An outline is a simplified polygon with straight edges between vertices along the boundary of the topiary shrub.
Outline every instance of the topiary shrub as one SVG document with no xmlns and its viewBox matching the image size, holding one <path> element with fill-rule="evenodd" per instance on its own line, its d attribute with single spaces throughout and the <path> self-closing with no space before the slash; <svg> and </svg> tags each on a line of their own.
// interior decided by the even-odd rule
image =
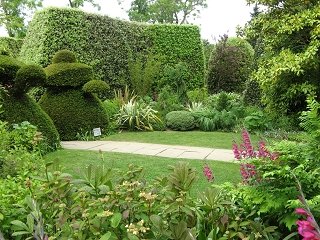
<svg viewBox="0 0 320 240">
<path fill-rule="evenodd" d="M 46 79 L 46 75 L 42 67 L 37 65 L 28 65 L 22 67 L 17 71 L 16 76 L 14 80 L 14 92 L 17 94 L 22 93 L 26 93 L 33 87 L 42 86 L 44 83 Z"/>
<path fill-rule="evenodd" d="M 106 82 L 99 80 L 92 80 L 83 85 L 82 89 L 84 92 L 96 94 L 98 96 L 106 92 L 110 89 L 110 87 Z"/>
<path fill-rule="evenodd" d="M 53 120 L 60 134 L 61 139 L 66 140 L 76 140 L 76 134 L 84 130 L 84 132 L 89 131 L 91 132 L 93 128 L 100 127 L 103 133 L 108 124 L 107 112 L 97 97 L 89 93 L 85 93 L 80 89 L 69 89 L 60 91 L 56 91 L 50 88 L 42 97 L 39 102 L 41 106 Z"/>
<path fill-rule="evenodd" d="M 71 51 L 63 50 L 56 53 L 52 64 L 45 68 L 48 78 L 46 82 L 47 90 L 46 92 L 39 101 L 40 106 L 45 110 L 52 119 L 57 128 L 62 140 L 76 140 L 77 133 L 90 131 L 94 128 L 100 127 L 102 131 L 107 128 L 108 122 L 108 118 L 107 113 L 100 100 L 89 91 L 85 92 L 83 89 L 83 85 L 87 83 L 89 84 L 85 88 L 89 89 L 90 83 L 93 77 L 92 67 L 75 62 L 69 62 L 75 60 Z M 95 90 L 97 91 L 99 87 L 96 83 Z M 70 61 L 68 62 L 60 62 L 62 61 Z"/>
<path fill-rule="evenodd" d="M 59 135 L 51 119 L 40 107 L 34 100 L 29 97 L 26 93 L 31 87 L 43 85 L 46 79 L 46 75 L 44 71 L 40 66 L 32 65 L 27 65 L 7 55 L 0 55 L 0 83 L 4 88 L 6 93 L 2 94 L 3 100 L 2 107 L 3 113 L 0 115 L 0 119 L 9 123 L 10 124 L 19 124 L 25 121 L 29 122 L 33 125 L 37 126 L 39 131 L 41 132 L 50 148 L 55 149 L 59 144 Z"/>
<path fill-rule="evenodd" d="M 77 62 L 75 54 L 71 51 L 66 49 L 62 50 L 61 50 L 56 54 L 55 54 L 52 60 L 53 65 L 54 64 L 59 63 L 72 63 Z"/>
<path fill-rule="evenodd" d="M 190 130 L 194 129 L 195 125 L 194 117 L 193 117 L 191 112 L 187 111 L 171 111 L 173 112 L 169 112 L 166 116 L 166 123 L 167 127 L 173 130 L 184 131 Z"/>
<path fill-rule="evenodd" d="M 46 84 L 48 86 L 53 86 L 55 87 L 60 86 L 64 87 L 65 86 L 70 86 L 74 87 L 81 86 L 91 80 L 92 80 L 93 76 L 93 72 L 92 67 L 89 66 L 85 64 L 77 63 L 58 63 L 50 65 L 44 69 L 48 77 Z"/>
</svg>

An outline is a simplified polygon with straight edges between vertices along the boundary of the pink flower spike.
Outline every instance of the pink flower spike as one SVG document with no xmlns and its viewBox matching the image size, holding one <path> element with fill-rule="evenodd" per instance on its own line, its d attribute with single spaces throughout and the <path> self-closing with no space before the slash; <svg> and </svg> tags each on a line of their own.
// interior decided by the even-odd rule
<svg viewBox="0 0 320 240">
<path fill-rule="evenodd" d="M 309 216 L 307 212 L 306 213 L 305 209 L 301 208 L 297 208 L 295 212 L 297 214 L 305 216 Z"/>
</svg>

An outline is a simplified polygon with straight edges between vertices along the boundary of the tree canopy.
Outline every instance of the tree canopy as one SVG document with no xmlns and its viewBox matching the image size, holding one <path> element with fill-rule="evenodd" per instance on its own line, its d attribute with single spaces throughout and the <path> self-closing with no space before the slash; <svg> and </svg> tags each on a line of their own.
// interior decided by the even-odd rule
<svg viewBox="0 0 320 240">
<path fill-rule="evenodd" d="M 250 4 L 259 4 L 265 7 L 265 11 L 254 18 L 254 20 L 248 24 L 245 30 L 245 37 L 249 39 L 253 39 L 259 36 L 264 36 L 261 40 L 264 47 L 264 53 L 260 56 L 260 60 L 257 70 L 252 77 L 259 82 L 263 92 L 263 100 L 269 109 L 275 111 L 289 114 L 298 112 L 306 108 L 305 100 L 307 94 L 317 94 L 319 97 L 320 89 L 320 6 L 318 0 L 246 0 Z"/>
<path fill-rule="evenodd" d="M 38 7 L 42 7 L 42 0 L 0 0 L 0 26 L 5 26 L 6 29 L 10 37 L 16 37 L 21 38 L 25 36 L 26 31 L 25 20 L 28 16 L 28 14 L 32 14 Z"/>
<path fill-rule="evenodd" d="M 84 2 L 92 3 L 91 4 L 92 6 L 97 8 L 100 12 L 101 9 L 101 6 L 99 4 L 95 3 L 95 0 L 68 0 L 69 2 L 68 6 L 69 5 L 72 8 L 77 8 L 82 7 L 84 6 Z"/>
<path fill-rule="evenodd" d="M 131 21 L 145 22 L 156 23 L 168 23 L 183 24 L 188 23 L 190 17 L 196 18 L 200 16 L 199 15 L 201 9 L 207 8 L 206 0 L 132 0 L 130 9 L 127 12 Z"/>
</svg>

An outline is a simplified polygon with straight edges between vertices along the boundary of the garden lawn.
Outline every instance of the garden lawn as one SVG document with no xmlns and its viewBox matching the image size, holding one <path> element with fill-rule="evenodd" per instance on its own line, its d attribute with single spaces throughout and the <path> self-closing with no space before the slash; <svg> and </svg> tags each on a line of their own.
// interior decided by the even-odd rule
<svg viewBox="0 0 320 240">
<path fill-rule="evenodd" d="M 176 131 L 165 131 L 143 132 L 139 131 L 134 132 L 122 131 L 122 132 L 112 135 L 105 137 L 100 140 L 115 141 L 122 141 L 135 142 L 152 143 L 174 145 L 194 146 L 199 147 L 205 147 L 221 149 L 232 149 L 232 144 L 234 139 L 239 144 L 241 137 L 241 132 L 237 133 L 223 132 L 213 132 L 191 131 L 186 131 L 182 132 Z M 257 135 L 251 134 L 252 140 L 254 146 L 257 146 L 259 141 L 262 139 Z M 266 139 L 262 138 L 266 141 L 270 141 L 270 139 Z"/>
<path fill-rule="evenodd" d="M 215 177 L 215 184 L 221 184 L 225 182 L 238 183 L 241 179 L 239 168 L 239 164 L 225 162 L 213 161 L 167 158 L 161 157 L 140 155 L 123 153 L 105 152 L 101 154 L 97 151 L 63 149 L 48 154 L 44 156 L 45 162 L 55 161 L 59 161 L 61 166 L 61 171 L 69 173 L 76 178 L 80 177 L 76 170 L 74 169 L 79 168 L 85 169 L 90 163 L 97 167 L 104 160 L 106 164 L 111 164 L 113 159 L 115 174 L 120 170 L 126 170 L 128 165 L 132 164 L 136 166 L 142 166 L 146 170 L 145 178 L 148 182 L 152 182 L 155 177 L 160 177 L 164 175 L 169 174 L 168 165 L 174 165 L 179 161 L 184 161 L 188 162 L 190 167 L 193 167 L 197 169 L 199 179 L 193 189 L 192 194 L 193 196 L 198 191 L 203 191 L 210 184 L 203 175 L 203 167 L 206 161 L 211 168 Z"/>
</svg>

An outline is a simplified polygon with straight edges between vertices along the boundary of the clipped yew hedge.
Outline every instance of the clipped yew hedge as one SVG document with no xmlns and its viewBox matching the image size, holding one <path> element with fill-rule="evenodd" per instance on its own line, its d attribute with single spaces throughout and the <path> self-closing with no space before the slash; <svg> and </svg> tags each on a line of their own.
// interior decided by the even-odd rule
<svg viewBox="0 0 320 240">
<path fill-rule="evenodd" d="M 0 37 L 0 44 L 6 46 L 8 49 L 12 57 L 17 58 L 19 56 L 20 50 L 22 46 L 23 42 L 23 39 L 18 39 L 10 37 Z"/>
<path fill-rule="evenodd" d="M 109 17 L 91 13 L 87 13 L 77 9 L 50 7 L 37 12 L 28 27 L 28 32 L 21 50 L 20 57 L 24 62 L 40 64 L 44 67 L 49 65 L 54 54 L 61 49 L 67 49 L 74 52 L 79 62 L 92 66 L 95 74 L 95 79 L 100 79 L 109 84 L 111 90 L 116 89 L 123 88 L 126 84 L 130 85 L 129 72 L 128 66 L 129 58 L 135 59 L 142 54 L 160 54 L 164 56 L 165 60 L 164 64 L 174 65 L 180 62 L 185 62 L 191 74 L 190 82 L 186 85 L 192 89 L 203 85 L 204 77 L 204 60 L 203 47 L 200 35 L 200 31 L 197 26 L 187 25 L 165 25 L 157 24 L 151 25 L 131 22 L 115 19 Z"/>
</svg>

